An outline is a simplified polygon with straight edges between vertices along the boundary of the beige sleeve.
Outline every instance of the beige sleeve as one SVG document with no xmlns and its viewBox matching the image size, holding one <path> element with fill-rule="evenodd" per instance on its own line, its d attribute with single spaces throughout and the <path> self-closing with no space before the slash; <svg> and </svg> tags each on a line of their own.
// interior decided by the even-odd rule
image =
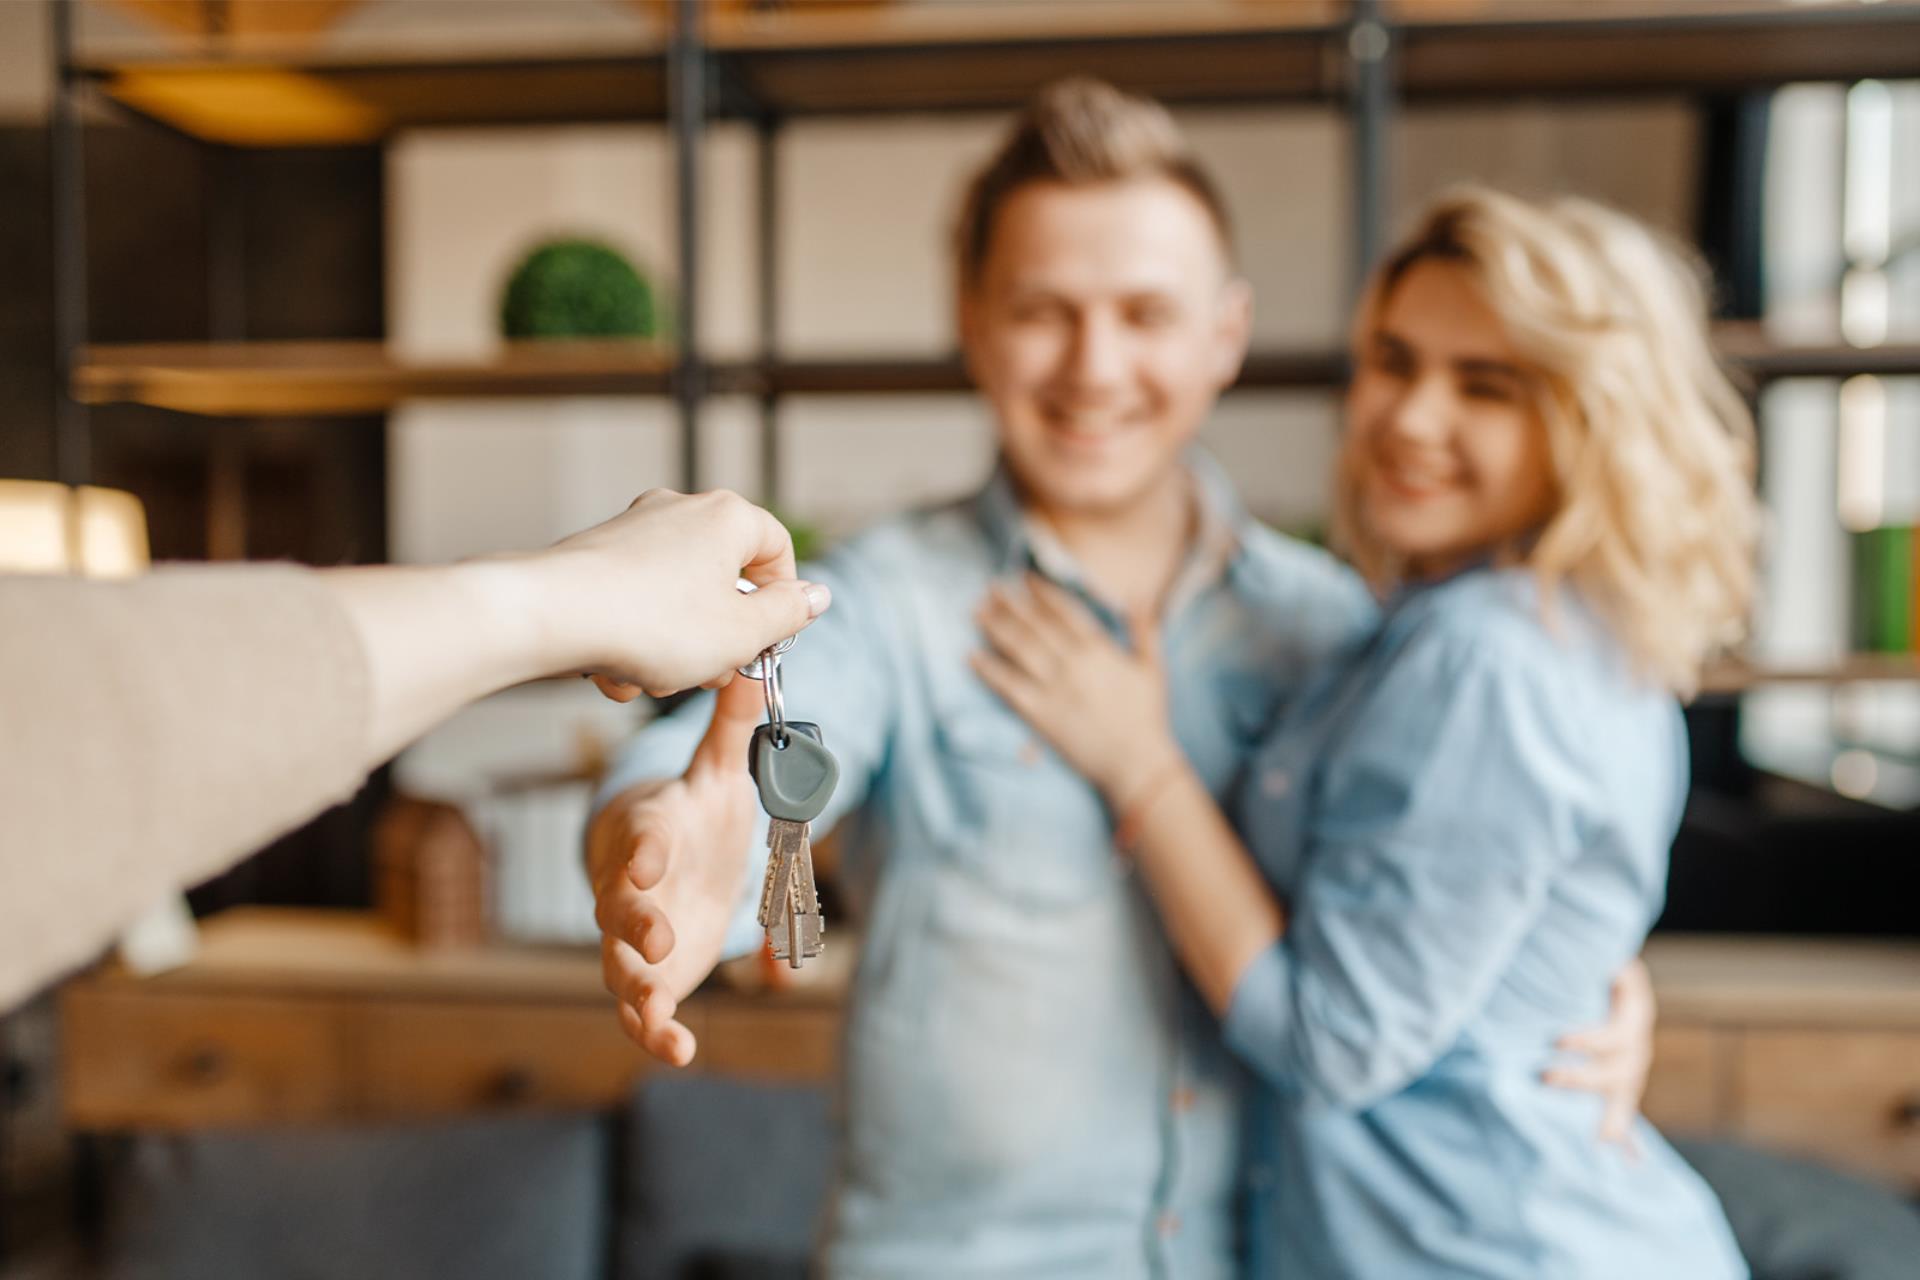
<svg viewBox="0 0 1920 1280">
<path fill-rule="evenodd" d="M 106 945 L 119 929 L 168 893 L 200 881 L 357 789 L 368 767 L 368 663 L 355 627 L 312 571 L 286 566 L 162 569 L 129 584 L 0 576 L 0 1011 Z"/>
</svg>

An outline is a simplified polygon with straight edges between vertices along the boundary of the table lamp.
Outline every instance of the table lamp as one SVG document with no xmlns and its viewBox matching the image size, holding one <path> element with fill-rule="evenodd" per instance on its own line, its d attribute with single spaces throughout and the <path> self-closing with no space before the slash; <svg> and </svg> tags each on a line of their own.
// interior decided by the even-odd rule
<svg viewBox="0 0 1920 1280">
<path fill-rule="evenodd" d="M 144 509 L 138 498 L 123 491 L 42 481 L 0 480 L 0 573 L 63 574 L 93 578 L 114 579 L 138 576 L 150 565 Z"/>
</svg>

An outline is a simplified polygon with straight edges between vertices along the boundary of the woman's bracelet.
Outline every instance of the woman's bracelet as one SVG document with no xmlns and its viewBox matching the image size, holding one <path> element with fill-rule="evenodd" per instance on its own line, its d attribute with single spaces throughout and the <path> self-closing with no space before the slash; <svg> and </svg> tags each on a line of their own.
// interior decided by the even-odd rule
<svg viewBox="0 0 1920 1280">
<path fill-rule="evenodd" d="M 1113 838 L 1115 848 L 1122 853 L 1131 853 L 1141 834 L 1141 827 L 1151 808 L 1170 782 L 1178 778 L 1186 768 L 1185 758 L 1177 754 L 1160 767 L 1134 795 L 1124 809 L 1118 811 Z"/>
</svg>

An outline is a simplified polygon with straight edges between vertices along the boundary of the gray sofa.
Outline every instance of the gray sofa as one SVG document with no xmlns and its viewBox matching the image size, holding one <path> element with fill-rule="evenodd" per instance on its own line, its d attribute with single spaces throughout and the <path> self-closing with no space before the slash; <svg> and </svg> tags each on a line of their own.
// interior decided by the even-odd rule
<svg viewBox="0 0 1920 1280">
<path fill-rule="evenodd" d="M 799 1280 L 804 1277 L 834 1158 L 829 1105 L 822 1091 L 694 1076 L 662 1076 L 639 1091 L 622 1114 L 506 1115 L 443 1124 L 348 1131 L 244 1133 L 137 1139 L 116 1163 L 99 1261 L 101 1274 L 114 1280 L 433 1280 Z M 1888 1191 L 1817 1165 L 1722 1143 L 1679 1144 L 1720 1193 L 1758 1280 L 1911 1280 L 1920 1274 L 1920 1212 Z"/>
</svg>

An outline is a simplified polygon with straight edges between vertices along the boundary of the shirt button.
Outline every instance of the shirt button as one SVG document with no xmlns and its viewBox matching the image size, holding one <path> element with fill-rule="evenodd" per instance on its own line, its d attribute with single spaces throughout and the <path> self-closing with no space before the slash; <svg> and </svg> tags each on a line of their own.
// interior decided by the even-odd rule
<svg viewBox="0 0 1920 1280">
<path fill-rule="evenodd" d="M 1193 1089 L 1185 1086 L 1175 1088 L 1172 1092 L 1170 1101 L 1172 1109 L 1176 1114 L 1184 1114 L 1193 1110 L 1197 1101 L 1197 1095 Z"/>
<path fill-rule="evenodd" d="M 1263 793 L 1271 798 L 1281 798 L 1288 794 L 1292 785 L 1291 775 L 1287 770 L 1278 768 L 1267 769 L 1263 775 L 1261 784 Z"/>
<path fill-rule="evenodd" d="M 1166 1212 L 1160 1215 L 1157 1226 L 1160 1235 L 1164 1237 L 1172 1237 L 1180 1231 L 1182 1224 L 1178 1213 Z"/>
<path fill-rule="evenodd" d="M 1037 739 L 1029 739 L 1022 747 L 1018 754 L 1018 759 L 1021 764 L 1027 767 L 1035 767 L 1042 761 L 1042 747 Z"/>
</svg>

